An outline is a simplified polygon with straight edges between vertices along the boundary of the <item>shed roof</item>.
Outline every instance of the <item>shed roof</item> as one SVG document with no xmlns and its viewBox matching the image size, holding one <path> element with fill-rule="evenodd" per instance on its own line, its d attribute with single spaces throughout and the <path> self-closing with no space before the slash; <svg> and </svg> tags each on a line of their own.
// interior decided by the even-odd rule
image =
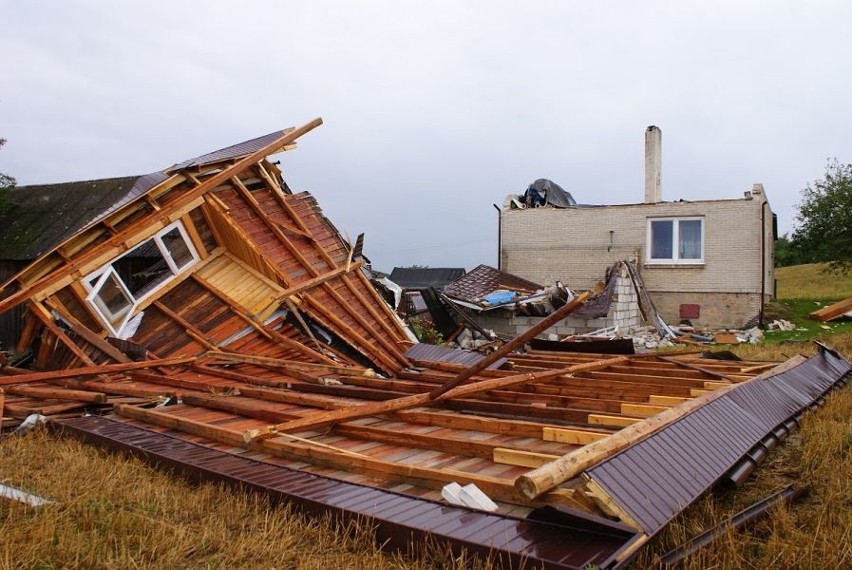
<svg viewBox="0 0 852 570">
<path fill-rule="evenodd" d="M 504 289 L 521 292 L 532 293 L 542 288 L 540 285 L 522 278 L 486 265 L 482 264 L 443 288 L 446 295 L 459 299 L 474 302 L 481 297 L 498 289 Z"/>
<path fill-rule="evenodd" d="M 461 277 L 465 274 L 465 268 L 427 268 L 405 267 L 395 267 L 390 275 L 390 280 L 399 285 L 404 289 L 425 289 L 431 287 L 441 289 L 446 285 Z"/>
</svg>

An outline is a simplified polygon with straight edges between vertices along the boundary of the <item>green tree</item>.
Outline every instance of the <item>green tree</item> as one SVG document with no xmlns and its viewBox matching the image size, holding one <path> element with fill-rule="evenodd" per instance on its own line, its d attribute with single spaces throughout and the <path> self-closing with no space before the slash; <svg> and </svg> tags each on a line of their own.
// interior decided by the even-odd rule
<svg viewBox="0 0 852 570">
<path fill-rule="evenodd" d="M 775 263 L 776 267 L 784 267 L 802 264 L 807 262 L 803 256 L 801 251 L 793 244 L 786 233 L 777 239 L 775 243 Z"/>
<path fill-rule="evenodd" d="M 7 204 L 7 195 L 9 190 L 15 187 L 17 181 L 12 177 L 1 172 L 0 173 L 0 211 L 4 210 Z M 0 138 L 0 149 L 6 143 L 6 139 Z"/>
<path fill-rule="evenodd" d="M 826 272 L 846 275 L 852 268 L 852 164 L 842 164 L 834 159 L 828 161 L 824 178 L 817 180 L 802 190 L 802 198 L 796 218 L 799 223 L 792 235 L 791 244 L 799 253 L 801 262 L 827 262 Z"/>
</svg>

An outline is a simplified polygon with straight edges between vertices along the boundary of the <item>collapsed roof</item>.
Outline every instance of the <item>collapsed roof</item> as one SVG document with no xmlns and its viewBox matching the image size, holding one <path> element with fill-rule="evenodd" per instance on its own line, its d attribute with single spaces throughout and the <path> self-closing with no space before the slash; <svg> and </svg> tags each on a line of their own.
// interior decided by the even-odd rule
<svg viewBox="0 0 852 570">
<path fill-rule="evenodd" d="M 15 351 L 0 369 L 0 411 L 4 425 L 16 425 L 34 413 L 52 417 L 51 425 L 99 445 L 124 450 L 198 479 L 223 480 L 290 501 L 304 512 L 378 521 L 377 538 L 390 547 L 407 548 L 412 540 L 439 540 L 455 550 L 468 548 L 514 568 L 524 562 L 554 568 L 619 567 L 674 515 L 723 477 L 745 472 L 769 438 L 781 438 L 801 413 L 846 378 L 851 365 L 826 347 L 812 359 L 796 359 L 784 364 L 703 359 L 697 352 L 616 356 L 512 350 L 586 302 L 582 294 L 489 356 L 412 345 L 399 321 L 366 280 L 358 250 L 342 238 L 308 193 L 291 193 L 269 155 L 292 148 L 295 140 L 320 124 L 318 120 L 176 164 L 156 176 L 146 190 L 124 187 L 73 234 L 40 249 L 39 257 L 5 284 L 0 312 L 26 305 L 26 323 Z M 669 499 L 665 485 L 678 486 L 678 496 Z"/>
</svg>

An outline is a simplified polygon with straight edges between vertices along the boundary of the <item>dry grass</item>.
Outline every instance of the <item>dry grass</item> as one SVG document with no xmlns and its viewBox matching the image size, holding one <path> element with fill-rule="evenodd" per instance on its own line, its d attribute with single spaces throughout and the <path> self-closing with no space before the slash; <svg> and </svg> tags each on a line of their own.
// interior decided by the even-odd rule
<svg viewBox="0 0 852 570">
<path fill-rule="evenodd" d="M 838 276 L 822 273 L 825 264 L 807 264 L 796 266 L 776 268 L 775 272 L 776 276 L 778 299 L 807 299 L 829 301 L 838 301 L 852 296 L 852 274 L 845 276 Z"/>
<path fill-rule="evenodd" d="M 9 437 L 0 443 L 0 481 L 52 500 L 56 503 L 36 508 L 0 499 L 3 538 L 0 542 L 0 569 L 116 568 L 241 568 L 325 570 L 343 568 L 407 569 L 468 568 L 468 563 L 434 551 L 412 558 L 382 553 L 373 543 L 371 529 L 365 525 L 344 529 L 326 521 L 307 519 L 282 506 L 271 506 L 266 499 L 250 494 L 232 492 L 215 485 L 194 486 L 135 460 L 107 453 L 71 440 L 59 439 L 41 429 L 22 437 Z"/>
<path fill-rule="evenodd" d="M 852 385 L 833 393 L 822 407 L 804 415 L 802 427 L 771 453 L 741 489 L 710 494 L 686 511 L 671 524 L 645 549 L 631 566 L 634 570 L 659 567 L 659 557 L 688 539 L 722 522 L 727 518 L 789 484 L 812 484 L 811 495 L 786 508 L 776 508 L 764 519 L 749 529 L 728 531 L 722 539 L 686 558 L 679 567 L 686 570 L 721 569 L 752 569 L 845 568 L 852 567 L 852 425 Z M 762 360 L 783 360 L 795 354 L 811 355 L 816 352 L 815 344 L 798 344 L 792 345 L 779 344 L 743 345 L 732 348 L 743 358 Z M 848 359 L 852 353 L 852 333 L 842 333 L 820 339 L 840 351 Z"/>
<path fill-rule="evenodd" d="M 852 428 L 852 388 L 848 387 L 831 396 L 821 409 L 804 417 L 802 428 L 775 450 L 742 489 L 708 495 L 674 521 L 639 557 L 631 568 L 655 568 L 659 566 L 658 557 L 693 536 L 720 523 L 728 517 L 791 483 L 799 485 L 810 483 L 813 488 L 811 494 L 788 507 L 778 507 L 749 529 L 729 530 L 722 539 L 686 558 L 680 567 L 689 570 L 714 569 L 852 568 Z"/>
</svg>

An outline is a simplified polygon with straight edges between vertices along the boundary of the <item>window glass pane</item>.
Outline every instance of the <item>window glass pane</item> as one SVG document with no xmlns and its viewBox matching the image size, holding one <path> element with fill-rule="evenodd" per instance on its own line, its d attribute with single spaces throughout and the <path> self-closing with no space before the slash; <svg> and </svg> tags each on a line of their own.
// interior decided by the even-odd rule
<svg viewBox="0 0 852 570">
<path fill-rule="evenodd" d="M 173 274 L 154 240 L 150 239 L 133 250 L 126 256 L 131 263 L 133 268 L 129 281 L 126 285 L 135 298 L 139 299 L 162 283 L 171 278 Z"/>
<path fill-rule="evenodd" d="M 670 220 L 651 221 L 651 259 L 673 259 L 673 222 Z"/>
<path fill-rule="evenodd" d="M 169 252 L 172 259 L 176 266 L 180 269 L 193 261 L 194 257 L 189 247 L 178 228 L 174 227 L 169 231 L 161 236 L 164 245 Z"/>
<path fill-rule="evenodd" d="M 700 220 L 679 220 L 679 259 L 701 259 L 702 243 L 701 227 L 702 225 Z"/>
<path fill-rule="evenodd" d="M 131 308 L 133 303 L 124 290 L 116 274 L 111 271 L 99 289 L 95 291 L 92 297 L 93 301 L 102 314 L 114 329 L 118 329 L 122 322 L 124 317 Z"/>
</svg>

